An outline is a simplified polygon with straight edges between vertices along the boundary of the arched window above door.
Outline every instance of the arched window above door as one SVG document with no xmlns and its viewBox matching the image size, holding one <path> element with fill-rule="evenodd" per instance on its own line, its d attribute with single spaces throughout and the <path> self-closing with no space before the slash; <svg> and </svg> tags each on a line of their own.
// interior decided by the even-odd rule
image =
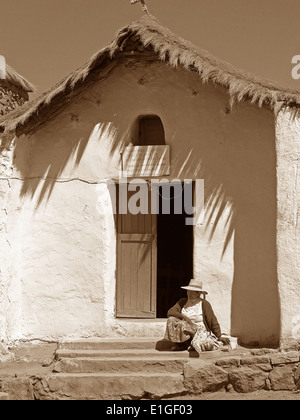
<svg viewBox="0 0 300 420">
<path fill-rule="evenodd" d="M 166 176 L 170 174 L 170 146 L 166 144 L 164 127 L 160 118 L 156 115 L 144 115 L 136 119 L 132 127 L 132 131 L 131 142 L 126 146 L 121 154 L 122 156 L 122 171 L 125 171 L 128 177 L 149 177 Z"/>
<path fill-rule="evenodd" d="M 138 123 L 138 145 L 144 146 L 149 145 L 166 145 L 165 138 L 165 134 L 163 125 L 161 119 L 156 115 L 150 115 L 144 116 L 139 118 Z"/>
</svg>

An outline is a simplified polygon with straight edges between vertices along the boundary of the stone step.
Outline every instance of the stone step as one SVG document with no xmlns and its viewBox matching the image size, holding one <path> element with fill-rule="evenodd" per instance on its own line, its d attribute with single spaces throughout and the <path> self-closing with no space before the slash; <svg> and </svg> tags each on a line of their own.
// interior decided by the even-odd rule
<svg viewBox="0 0 300 420">
<path fill-rule="evenodd" d="M 93 373 L 84 374 L 60 373 L 62 374 L 51 375 L 43 379 L 40 383 L 40 387 L 47 391 L 47 395 L 53 395 L 57 399 L 88 400 L 99 399 L 103 400 L 126 399 L 152 398 L 161 398 L 166 395 L 178 395 L 185 391 L 182 374 L 168 373 L 163 373 L 147 374 L 141 373 L 127 374 L 105 373 Z"/>
<path fill-rule="evenodd" d="M 135 338 L 113 339 L 104 339 L 91 339 L 69 340 L 60 341 L 58 344 L 58 349 L 81 350 L 112 350 L 135 349 L 155 349 L 159 344 L 161 348 L 167 347 L 165 348 L 170 348 L 170 343 L 166 341 L 160 339 L 148 338 Z"/>
<path fill-rule="evenodd" d="M 160 358 L 183 359 L 187 359 L 192 356 L 186 351 L 180 352 L 164 351 L 160 351 L 153 349 L 145 349 L 105 350 L 93 350 L 71 349 L 58 349 L 55 354 L 56 359 L 67 358 L 106 358 L 104 359 L 118 358 L 122 357 L 124 359 L 139 357 L 140 358 L 154 358 L 158 357 Z"/>
<path fill-rule="evenodd" d="M 146 374 L 151 373 L 165 373 L 172 372 L 174 373 L 183 372 L 183 368 L 187 358 L 163 357 L 158 356 L 149 358 L 141 357 L 134 357 L 128 358 L 120 357 L 104 358 L 106 357 L 84 358 L 63 358 L 55 364 L 54 369 L 55 372 L 69 373 L 95 373 L 99 372 L 104 373 L 108 372 L 115 373 L 135 373 L 142 372 Z"/>
</svg>

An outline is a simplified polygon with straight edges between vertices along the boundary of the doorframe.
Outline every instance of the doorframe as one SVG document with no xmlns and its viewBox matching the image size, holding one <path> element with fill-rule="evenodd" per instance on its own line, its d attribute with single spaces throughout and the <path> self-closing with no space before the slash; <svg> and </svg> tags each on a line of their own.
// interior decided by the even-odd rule
<svg viewBox="0 0 300 420">
<path fill-rule="evenodd" d="M 155 319 L 162 319 L 157 317 L 157 290 L 158 286 L 157 269 L 157 257 L 158 259 L 157 251 L 158 253 L 157 246 L 158 231 L 157 220 L 157 214 L 151 214 L 151 229 L 153 238 L 152 245 L 152 256 L 151 266 L 152 272 L 151 295 L 151 309 L 155 314 L 154 318 L 142 318 L 146 320 Z M 119 245 L 120 240 L 119 233 L 120 228 L 122 225 L 122 219 L 121 221 L 122 214 L 119 213 L 119 183 L 116 183 L 116 214 L 115 218 L 116 228 L 116 272 L 115 295 L 115 308 L 114 313 L 116 319 L 143 319 L 139 317 L 123 317 L 117 314 L 117 307 L 118 285 L 118 279 L 120 268 L 119 260 L 120 256 Z M 192 227 L 192 271 L 194 275 L 195 269 L 195 224 Z M 192 201 L 194 207 L 195 205 L 195 183 L 192 179 Z M 148 183 L 148 191 L 150 199 L 148 203 L 151 212 L 151 190 Z M 152 258 L 154 254 L 156 258 Z M 127 206 L 128 204 L 128 198 L 127 200 Z M 129 234 L 133 236 L 135 234 Z M 128 182 L 127 187 L 128 189 Z"/>
</svg>

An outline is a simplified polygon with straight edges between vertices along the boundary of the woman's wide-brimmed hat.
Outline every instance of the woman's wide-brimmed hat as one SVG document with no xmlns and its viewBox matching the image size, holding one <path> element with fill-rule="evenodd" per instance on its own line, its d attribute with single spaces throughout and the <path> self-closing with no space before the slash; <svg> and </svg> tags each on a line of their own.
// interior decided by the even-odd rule
<svg viewBox="0 0 300 420">
<path fill-rule="evenodd" d="M 188 286 L 182 286 L 181 288 L 188 290 L 197 291 L 198 291 L 204 294 L 208 294 L 209 293 L 203 290 L 203 286 L 201 281 L 196 279 L 191 279 Z"/>
</svg>

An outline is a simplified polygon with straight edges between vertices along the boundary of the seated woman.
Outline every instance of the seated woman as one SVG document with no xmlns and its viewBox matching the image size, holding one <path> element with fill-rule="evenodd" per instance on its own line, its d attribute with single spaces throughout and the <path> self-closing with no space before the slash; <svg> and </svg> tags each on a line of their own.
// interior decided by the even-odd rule
<svg viewBox="0 0 300 420">
<path fill-rule="evenodd" d="M 213 350 L 218 347 L 218 341 L 221 344 L 230 344 L 228 337 L 222 337 L 220 326 L 209 302 L 201 298 L 201 294 L 208 294 L 202 288 L 202 282 L 198 280 L 192 279 L 188 286 L 181 287 L 187 290 L 187 298 L 180 299 L 167 313 L 168 318 L 166 330 L 164 338 L 174 344 L 172 351 L 193 350 L 195 348 L 198 352 L 203 351 Z M 194 337 L 193 346 L 191 344 Z"/>
</svg>

